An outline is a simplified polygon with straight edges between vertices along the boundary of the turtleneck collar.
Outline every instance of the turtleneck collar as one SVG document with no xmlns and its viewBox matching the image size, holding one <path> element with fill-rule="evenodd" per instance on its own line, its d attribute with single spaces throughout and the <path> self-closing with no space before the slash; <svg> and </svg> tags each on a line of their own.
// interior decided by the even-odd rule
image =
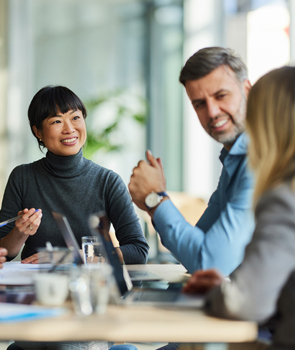
<svg viewBox="0 0 295 350">
<path fill-rule="evenodd" d="M 49 151 L 48 150 L 46 154 L 46 158 L 43 158 L 43 165 L 46 170 L 52 174 L 59 177 L 67 178 L 71 178 L 79 175 L 86 171 L 87 171 L 89 165 L 89 161 L 83 157 L 82 148 L 77 154 L 69 156 L 60 156 L 56 155 Z"/>
</svg>

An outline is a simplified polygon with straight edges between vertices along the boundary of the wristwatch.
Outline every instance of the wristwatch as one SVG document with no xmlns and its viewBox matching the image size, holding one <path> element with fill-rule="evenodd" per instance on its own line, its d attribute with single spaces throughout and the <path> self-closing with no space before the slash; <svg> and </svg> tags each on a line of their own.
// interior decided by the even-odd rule
<svg viewBox="0 0 295 350">
<path fill-rule="evenodd" d="M 161 192 L 155 193 L 157 192 L 152 192 L 148 194 L 145 199 L 145 204 L 148 209 L 149 210 L 150 210 L 155 207 L 161 202 L 164 197 L 168 197 L 168 194 L 165 192 Z"/>
</svg>

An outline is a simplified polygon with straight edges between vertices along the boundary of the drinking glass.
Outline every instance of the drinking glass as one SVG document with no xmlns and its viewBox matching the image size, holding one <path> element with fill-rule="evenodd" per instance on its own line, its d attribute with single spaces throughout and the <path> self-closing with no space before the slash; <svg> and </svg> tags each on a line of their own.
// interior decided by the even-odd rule
<svg viewBox="0 0 295 350">
<path fill-rule="evenodd" d="M 100 314 L 105 312 L 109 299 L 112 286 L 114 282 L 112 276 L 112 269 L 110 265 L 106 264 L 89 264 L 87 265 L 83 265 L 72 269 L 70 276 L 70 281 L 69 286 L 74 309 L 77 314 L 81 316 L 86 316 L 91 314 L 94 312 Z"/>
<path fill-rule="evenodd" d="M 104 247 L 99 236 L 85 236 L 83 237 L 82 238 L 82 247 L 84 258 L 84 260 L 85 264 L 98 263 L 104 263 L 105 261 Z"/>
</svg>

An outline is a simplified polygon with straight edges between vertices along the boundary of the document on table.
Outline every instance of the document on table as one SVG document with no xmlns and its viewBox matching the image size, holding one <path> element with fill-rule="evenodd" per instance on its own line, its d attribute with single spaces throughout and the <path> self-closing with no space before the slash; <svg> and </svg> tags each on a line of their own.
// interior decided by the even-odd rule
<svg viewBox="0 0 295 350">
<path fill-rule="evenodd" d="M 0 270 L 0 285 L 29 285 L 33 284 L 33 275 L 41 269 L 47 269 L 51 267 L 51 264 L 23 264 L 19 261 L 17 262 L 7 262 L 3 264 L 3 269 Z"/>
<path fill-rule="evenodd" d="M 52 267 L 52 264 L 30 264 L 24 264 L 19 261 L 10 261 L 12 262 L 7 262 L 3 264 L 3 269 L 21 270 L 30 270 L 43 269 L 47 269 Z"/>
<path fill-rule="evenodd" d="M 66 309 L 62 308 L 52 308 L 30 305 L 15 304 L 7 303 L 0 303 L 0 323 L 3 322 L 7 323 L 8 322 L 18 322 L 32 320 L 41 318 L 58 316 L 66 312 Z"/>
</svg>

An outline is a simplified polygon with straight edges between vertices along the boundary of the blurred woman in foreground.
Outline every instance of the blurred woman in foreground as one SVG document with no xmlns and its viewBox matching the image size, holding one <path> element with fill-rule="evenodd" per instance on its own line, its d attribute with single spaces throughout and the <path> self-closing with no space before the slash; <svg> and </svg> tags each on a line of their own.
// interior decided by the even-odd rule
<svg viewBox="0 0 295 350">
<path fill-rule="evenodd" d="M 274 350 L 295 349 L 295 334 L 294 330 L 295 310 L 295 67 L 288 66 L 271 71 L 260 79 L 252 88 L 249 95 L 247 113 L 247 129 L 250 137 L 249 160 L 251 166 L 255 173 L 256 181 L 254 196 L 256 227 L 252 240 L 247 247 L 243 262 L 231 275 L 231 282 L 226 282 L 216 270 L 198 271 L 193 275 L 184 289 L 187 292 L 204 292 L 212 289 L 208 295 L 206 306 L 208 311 L 216 316 L 234 319 L 252 320 L 261 324 L 270 320 L 274 322 L 275 328 L 272 344 L 265 348 Z M 253 342 L 248 348 L 255 349 Z"/>
</svg>

